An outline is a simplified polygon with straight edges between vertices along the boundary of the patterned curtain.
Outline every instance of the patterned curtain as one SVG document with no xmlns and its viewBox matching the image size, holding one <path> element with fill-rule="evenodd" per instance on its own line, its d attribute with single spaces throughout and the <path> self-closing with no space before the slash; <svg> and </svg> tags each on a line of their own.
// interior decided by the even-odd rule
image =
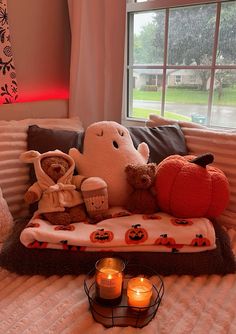
<svg viewBox="0 0 236 334">
<path fill-rule="evenodd" d="M 8 21 L 7 4 L 7 0 L 0 0 L 0 104 L 7 103 L 12 103 L 16 102 L 18 97 L 17 90 L 17 85 L 15 69 L 13 59 L 11 46 L 10 39 L 9 25 Z"/>
</svg>

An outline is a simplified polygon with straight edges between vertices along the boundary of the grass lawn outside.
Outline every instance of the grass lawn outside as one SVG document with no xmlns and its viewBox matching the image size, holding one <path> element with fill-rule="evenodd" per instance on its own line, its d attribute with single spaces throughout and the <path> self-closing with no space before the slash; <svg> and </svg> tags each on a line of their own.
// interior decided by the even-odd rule
<svg viewBox="0 0 236 334">
<path fill-rule="evenodd" d="M 202 104 L 206 105 L 208 102 L 208 91 L 203 91 L 186 89 L 176 88 L 167 88 L 166 95 L 166 102 L 173 102 L 181 104 Z M 236 87 L 232 87 L 224 88 L 221 99 L 218 99 L 218 95 L 216 90 L 213 99 L 213 105 L 232 106 L 236 106 Z M 161 101 L 161 91 L 155 91 L 157 92 L 149 91 L 142 91 L 135 89 L 133 91 L 133 99 L 136 100 L 157 101 Z"/>
<path fill-rule="evenodd" d="M 156 114 L 160 116 L 161 114 L 162 113 L 158 110 L 148 110 L 140 108 L 133 108 L 133 112 L 131 117 L 147 119 L 149 118 L 149 114 Z M 191 118 L 189 117 L 174 113 L 170 112 L 165 112 L 165 117 L 173 120 L 184 121 L 191 121 Z"/>
</svg>

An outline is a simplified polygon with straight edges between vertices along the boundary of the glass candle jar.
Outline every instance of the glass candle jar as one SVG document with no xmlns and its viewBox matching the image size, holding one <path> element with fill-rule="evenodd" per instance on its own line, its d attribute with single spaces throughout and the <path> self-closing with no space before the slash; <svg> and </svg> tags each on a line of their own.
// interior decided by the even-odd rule
<svg viewBox="0 0 236 334">
<path fill-rule="evenodd" d="M 104 258 L 98 261 L 97 261 L 95 266 L 96 270 L 95 276 L 96 294 L 96 298 L 99 303 L 106 305 L 115 305 L 119 304 L 122 298 L 122 293 L 124 272 L 125 266 L 124 262 L 120 259 L 116 258 Z"/>
<path fill-rule="evenodd" d="M 136 277 L 134 278 L 133 278 L 128 281 L 127 292 L 128 305 L 132 307 L 138 311 L 142 311 L 147 310 L 148 306 L 149 307 L 152 295 L 152 291 L 153 287 L 152 283 L 148 279 L 141 277 Z"/>
</svg>

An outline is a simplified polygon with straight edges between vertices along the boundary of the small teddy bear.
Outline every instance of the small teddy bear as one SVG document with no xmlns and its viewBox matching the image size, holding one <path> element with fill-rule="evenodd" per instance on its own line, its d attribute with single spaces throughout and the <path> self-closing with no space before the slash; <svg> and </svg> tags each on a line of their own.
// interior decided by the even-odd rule
<svg viewBox="0 0 236 334">
<path fill-rule="evenodd" d="M 154 193 L 154 186 L 156 174 L 156 164 L 152 163 L 147 164 L 128 164 L 125 169 L 127 176 L 127 180 L 129 184 L 133 189 L 128 198 L 126 205 L 126 209 L 132 213 L 139 214 L 152 214 L 158 211 L 158 207 L 156 197 Z"/>
<path fill-rule="evenodd" d="M 73 175 L 75 164 L 72 158 L 68 155 L 58 150 L 48 152 L 41 154 L 39 152 L 31 150 L 23 153 L 20 156 L 20 160 L 24 162 L 33 163 L 37 180 L 26 192 L 24 198 L 27 203 L 31 204 L 38 201 L 38 210 L 35 212 L 54 225 L 68 225 L 71 223 L 86 221 L 86 212 L 83 199 L 80 192 L 76 190 L 76 186 L 73 182 Z"/>
</svg>

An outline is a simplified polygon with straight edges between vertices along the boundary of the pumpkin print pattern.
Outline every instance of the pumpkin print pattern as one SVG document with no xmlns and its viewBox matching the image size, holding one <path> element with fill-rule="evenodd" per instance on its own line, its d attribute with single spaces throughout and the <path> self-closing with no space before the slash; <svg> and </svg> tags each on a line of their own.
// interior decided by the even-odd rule
<svg viewBox="0 0 236 334">
<path fill-rule="evenodd" d="M 161 220 L 162 218 L 160 215 L 156 214 L 147 214 L 142 216 L 143 220 L 151 220 L 149 219 L 154 220 Z"/>
<path fill-rule="evenodd" d="M 192 240 L 191 245 L 192 246 L 202 247 L 203 246 L 210 246 L 210 242 L 209 239 L 208 239 L 201 234 L 197 234 L 195 238 Z"/>
<path fill-rule="evenodd" d="M 171 237 L 167 237 L 169 236 L 166 234 L 161 234 L 159 238 L 156 239 L 155 244 L 158 245 L 165 246 L 171 248 L 172 248 L 172 252 L 177 252 L 178 250 L 184 246 L 185 245 L 176 243 L 175 239 Z"/>
<path fill-rule="evenodd" d="M 129 229 L 127 231 L 125 235 L 125 242 L 128 244 L 139 244 L 145 242 L 148 238 L 148 234 L 146 230 L 139 224 L 134 224 L 136 225 L 131 225 L 133 226 Z"/>
<path fill-rule="evenodd" d="M 36 240 L 26 246 L 29 248 L 38 248 L 42 249 L 47 248 L 48 243 L 46 242 L 41 242 Z"/>
<path fill-rule="evenodd" d="M 172 218 L 171 221 L 172 224 L 176 226 L 183 226 L 181 227 L 193 225 L 193 221 L 189 219 L 186 219 L 182 218 L 184 219 L 178 218 Z"/>
<path fill-rule="evenodd" d="M 63 240 L 61 241 L 62 247 L 64 250 L 75 251 L 85 251 L 86 247 L 82 246 L 68 245 L 68 241 L 67 240 Z"/>
<path fill-rule="evenodd" d="M 54 230 L 55 229 L 57 231 L 61 230 L 64 231 L 73 231 L 75 230 L 75 226 L 70 224 L 71 225 L 59 225 L 55 226 Z"/>
<path fill-rule="evenodd" d="M 103 229 L 99 229 L 91 233 L 90 238 L 91 242 L 96 243 L 96 242 L 100 243 L 104 243 L 112 241 L 114 237 L 114 235 L 112 231 L 105 230 L 102 228 Z"/>
<path fill-rule="evenodd" d="M 166 234 L 161 234 L 159 238 L 156 239 L 155 243 L 156 245 L 160 245 L 164 246 L 171 247 L 175 245 L 176 245 L 175 239 L 171 237 L 167 237 L 169 236 Z"/>
</svg>

